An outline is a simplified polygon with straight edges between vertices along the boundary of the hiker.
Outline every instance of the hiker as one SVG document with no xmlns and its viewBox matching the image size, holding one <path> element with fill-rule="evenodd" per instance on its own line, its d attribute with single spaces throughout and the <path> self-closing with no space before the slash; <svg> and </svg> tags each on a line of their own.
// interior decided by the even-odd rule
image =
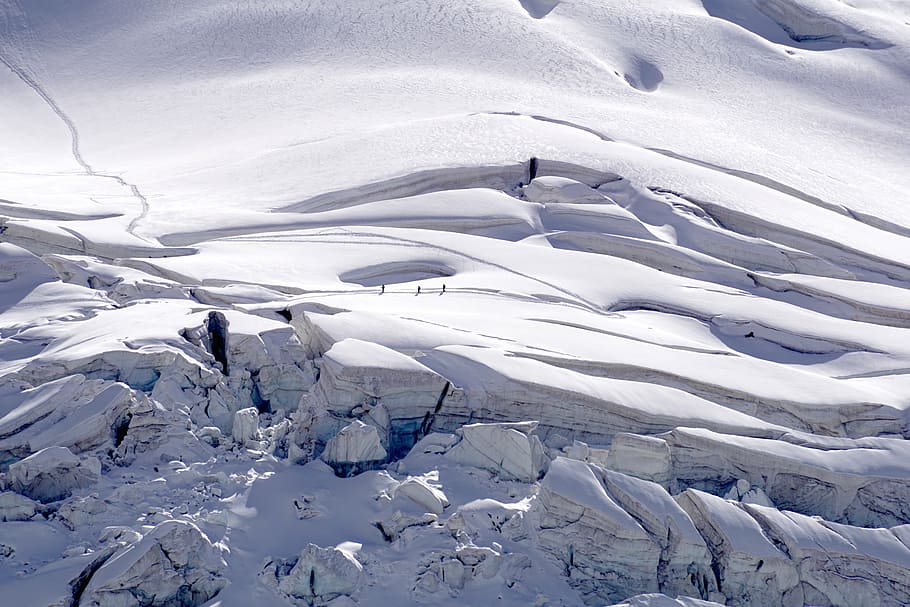
<svg viewBox="0 0 910 607">
<path fill-rule="evenodd" d="M 446 291 L 446 286 L 443 282 L 442 289 L 442 293 L 445 293 Z"/>
<path fill-rule="evenodd" d="M 385 290 L 385 284 L 381 285 L 381 289 L 380 294 L 384 294 Z"/>
<path fill-rule="evenodd" d="M 421 291 L 421 288 L 418 284 L 417 289 L 416 295 L 419 295 Z"/>
</svg>

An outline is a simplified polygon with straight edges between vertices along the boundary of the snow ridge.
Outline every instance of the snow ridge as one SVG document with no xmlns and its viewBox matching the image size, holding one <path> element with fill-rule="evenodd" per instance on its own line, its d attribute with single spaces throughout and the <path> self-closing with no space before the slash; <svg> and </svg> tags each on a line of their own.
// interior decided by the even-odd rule
<svg viewBox="0 0 910 607">
<path fill-rule="evenodd" d="M 10 604 L 97 607 L 361 607 L 405 605 L 696 607 L 910 604 L 910 200 L 906 6 L 890 0 L 754 0 L 663 3 L 527 0 L 332 2 L 201 0 L 191 7 L 162 2 L 0 0 L 0 356 L 0 595 Z"/>
</svg>

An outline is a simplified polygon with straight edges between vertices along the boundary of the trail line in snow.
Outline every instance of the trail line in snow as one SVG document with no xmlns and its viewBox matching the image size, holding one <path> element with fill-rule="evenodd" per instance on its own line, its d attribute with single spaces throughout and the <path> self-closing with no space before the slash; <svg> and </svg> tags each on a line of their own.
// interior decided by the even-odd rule
<svg viewBox="0 0 910 607">
<path fill-rule="evenodd" d="M 571 290 L 535 276 L 508 267 L 502 264 L 479 257 L 448 247 L 412 238 L 399 237 L 373 232 L 355 231 L 342 228 L 334 231 L 325 231 L 311 237 L 305 237 L 295 241 L 302 242 L 308 239 L 315 241 L 325 242 L 322 236 L 337 236 L 374 238 L 381 241 L 387 241 L 397 246 L 426 248 L 433 249 L 466 259 L 472 262 L 492 267 L 544 285 L 561 293 L 581 304 L 584 309 L 600 314 L 609 312 L 605 306 L 598 304 Z M 254 236 L 242 236 L 225 239 L 237 241 L 267 241 L 269 238 L 258 238 Z M 336 242 L 347 244 L 352 243 L 347 238 Z M 358 244 L 364 245 L 369 243 L 363 242 Z M 279 242 L 287 240 L 281 238 Z"/>
<path fill-rule="evenodd" d="M 81 152 L 79 132 L 75 123 L 43 86 L 24 70 L 13 63 L 0 52 L 0 62 L 42 99 L 45 103 L 63 123 L 69 132 L 71 141 L 71 153 L 76 163 L 82 168 L 86 175 L 113 180 L 121 186 L 129 189 L 133 197 L 139 201 L 141 208 L 140 213 L 128 224 L 127 231 L 135 236 L 135 229 L 139 222 L 148 214 L 149 208 L 147 199 L 135 184 L 128 182 L 118 175 L 100 172 L 95 169 L 86 161 Z"/>
</svg>

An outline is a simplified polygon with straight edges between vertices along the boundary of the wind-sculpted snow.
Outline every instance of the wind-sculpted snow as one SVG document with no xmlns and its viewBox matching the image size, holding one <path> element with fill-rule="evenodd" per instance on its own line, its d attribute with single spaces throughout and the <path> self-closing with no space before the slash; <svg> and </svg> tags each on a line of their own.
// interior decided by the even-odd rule
<svg viewBox="0 0 910 607">
<path fill-rule="evenodd" d="M 848 47 L 879 49 L 890 45 L 839 20 L 834 3 L 800 0 L 739 0 L 732 2 L 719 2 L 715 0 L 705 0 L 704 4 L 707 11 L 714 16 L 726 19 L 772 42 L 810 50 L 831 50 Z M 825 9 L 831 10 L 833 14 L 826 14 Z"/>
<path fill-rule="evenodd" d="M 910 602 L 910 349 L 909 12 L 899 1 L 757 0 L 661 3 L 536 0 L 196 2 L 191 6 L 87 0 L 77 8 L 29 0 L 0 0 L 0 602 L 17 605 L 187 607 L 294 605 L 714 606 L 903 605 Z"/>
</svg>

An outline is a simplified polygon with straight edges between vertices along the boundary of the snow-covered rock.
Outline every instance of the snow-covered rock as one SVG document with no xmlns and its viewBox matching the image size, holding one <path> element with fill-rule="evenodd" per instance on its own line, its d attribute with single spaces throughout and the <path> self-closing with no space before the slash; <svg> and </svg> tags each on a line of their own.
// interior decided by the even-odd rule
<svg viewBox="0 0 910 607">
<path fill-rule="evenodd" d="M 759 486 L 751 486 L 749 482 L 744 479 L 739 479 L 723 497 L 728 500 L 770 507 L 775 507 L 773 503 L 764 491 Z"/>
<path fill-rule="evenodd" d="M 552 462 L 546 475 L 540 483 L 540 491 L 532 512 L 537 519 L 539 545 L 555 559 L 569 582 L 581 595 L 586 603 L 591 605 L 624 598 L 631 594 L 658 591 L 658 571 L 662 550 L 660 545 L 626 510 L 610 497 L 593 469 L 587 463 L 565 458 L 558 458 Z"/>
<path fill-rule="evenodd" d="M 438 600 L 438 594 L 441 590 L 452 596 L 457 596 L 461 590 L 470 585 L 476 580 L 481 581 L 490 580 L 498 575 L 505 562 L 511 560 L 492 548 L 473 546 L 460 546 L 454 551 L 435 551 L 423 558 L 418 567 L 418 571 L 411 591 L 414 599 L 428 604 Z"/>
<path fill-rule="evenodd" d="M 230 356 L 235 366 L 243 368 L 250 373 L 255 385 L 256 393 L 254 400 L 267 403 L 270 411 L 295 408 L 302 395 L 316 383 L 316 370 L 311 360 L 292 327 L 285 326 L 262 331 L 256 334 L 234 331 L 230 345 Z"/>
<path fill-rule="evenodd" d="M 140 541 L 120 549 L 92 575 L 80 600 L 80 605 L 88 607 L 119 607 L 138 604 L 150 607 L 195 607 L 203 604 L 215 596 L 228 583 L 223 576 L 224 563 L 221 553 L 194 524 L 186 521 L 171 520 L 159 524 L 143 536 Z"/>
<path fill-rule="evenodd" d="M 363 567 L 351 551 L 339 547 L 325 548 L 309 543 L 295 560 L 272 560 L 265 565 L 259 576 L 263 583 L 300 605 L 323 605 L 334 599 L 356 593 L 363 580 Z"/>
<path fill-rule="evenodd" d="M 863 526 L 884 527 L 910 522 L 910 447 L 905 440 L 882 438 L 846 439 L 793 433 L 784 435 L 778 440 L 726 435 L 703 429 L 679 428 L 660 436 L 670 445 L 674 477 L 683 485 L 723 495 L 732 483 L 740 481 L 761 489 L 772 502 L 781 508 L 840 522 Z"/>
<path fill-rule="evenodd" d="M 373 523 L 382 534 L 385 540 L 389 542 L 393 542 L 398 539 L 405 530 L 414 527 L 422 527 L 436 523 L 439 517 L 435 514 L 428 512 L 422 512 L 416 511 L 412 508 L 397 509 L 395 506 L 401 505 L 393 501 L 391 513 L 384 517 L 373 522 Z"/>
<path fill-rule="evenodd" d="M 690 515 L 710 548 L 720 592 L 726 597 L 726 605 L 743 606 L 757 604 L 786 607 L 794 605 L 905 605 L 910 599 L 910 535 L 904 526 L 887 529 L 871 529 L 844 525 L 766 506 L 733 502 L 691 489 L 677 496 L 678 502 Z"/>
<path fill-rule="evenodd" d="M 101 532 L 98 538 L 98 542 L 104 544 L 114 543 L 133 544 L 142 540 L 142 534 L 129 527 L 120 525 L 106 526 Z"/>
<path fill-rule="evenodd" d="M 114 461 L 121 465 L 127 465 L 134 460 L 137 455 L 154 449 L 161 446 L 173 436 L 175 426 L 185 425 L 185 418 L 181 419 L 181 414 L 176 411 L 170 411 L 157 402 L 143 395 L 131 410 L 131 416 L 126 431 L 126 435 L 116 449 L 114 455 Z"/>
<path fill-rule="evenodd" d="M 395 487 L 393 491 L 393 496 L 405 496 L 427 511 L 440 516 L 443 512 L 444 508 L 448 506 L 449 502 L 445 494 L 441 489 L 431 486 L 426 480 L 416 477 L 411 477 Z"/>
<path fill-rule="evenodd" d="M 71 530 L 75 530 L 97 521 L 99 516 L 107 510 L 107 505 L 95 493 L 87 496 L 73 498 L 62 505 L 55 514 L 55 518 L 59 520 L 62 524 Z"/>
<path fill-rule="evenodd" d="M 725 595 L 728 605 L 735 607 L 745 607 L 758 604 L 763 605 L 789 607 L 803 604 L 803 596 L 796 564 L 767 536 L 758 522 L 738 505 L 716 496 L 690 489 L 677 496 L 678 503 L 692 519 L 710 549 L 719 591 Z"/>
<path fill-rule="evenodd" d="M 458 429 L 455 434 L 461 438 L 445 455 L 459 464 L 482 468 L 491 471 L 504 480 L 536 481 L 544 472 L 549 462 L 544 449 L 538 437 L 531 434 L 537 426 L 537 422 L 518 422 L 512 423 L 469 424 Z"/>
<path fill-rule="evenodd" d="M 445 397 L 449 387 L 447 380 L 410 357 L 378 344 L 355 339 L 345 339 L 335 344 L 323 354 L 320 369 L 319 380 L 312 391 L 313 405 L 325 408 L 331 414 L 344 417 L 362 416 L 378 405 L 382 405 L 390 421 L 389 449 L 393 454 L 408 451 L 420 437 L 421 427 L 425 433 L 431 417 Z"/>
<path fill-rule="evenodd" d="M 198 425 L 216 425 L 225 435 L 232 431 L 233 415 L 236 411 L 253 405 L 248 378 L 239 371 L 234 377 L 224 376 L 221 372 L 187 356 L 181 355 L 173 358 L 167 365 L 160 369 L 161 376 L 155 383 L 149 395 L 152 400 L 169 410 L 188 409 Z"/>
<path fill-rule="evenodd" d="M 80 458 L 64 447 L 48 447 L 24 459 L 9 465 L 10 489 L 40 502 L 47 503 L 59 500 L 69 496 L 73 490 L 87 487 L 97 482 L 100 476 L 101 465 L 98 459 L 94 457 Z"/>
<path fill-rule="evenodd" d="M 255 407 L 261 411 L 292 410 L 315 383 L 316 372 L 312 360 L 308 358 L 292 327 L 248 315 L 223 315 L 203 317 L 200 325 L 179 329 L 179 334 L 187 343 L 182 344 L 184 352 L 174 357 L 165 368 L 159 370 L 160 378 L 154 384 L 150 396 L 167 407 L 188 406 L 194 421 L 200 426 L 215 425 L 225 434 L 231 433 L 234 413 L 244 408 Z M 225 351 L 219 355 L 222 360 L 214 361 L 213 340 L 224 343 L 218 346 Z M 229 359 L 228 374 L 222 370 Z M 226 338 L 228 325 L 232 325 L 230 336 Z"/>
<path fill-rule="evenodd" d="M 749 505 L 744 508 L 762 527 L 768 537 L 784 550 L 797 567 L 802 595 L 800 604 L 815 605 L 910 605 L 910 547 L 906 544 L 910 537 L 907 525 L 890 529 L 868 529 L 832 523 L 795 513 L 762 506 Z"/>
<path fill-rule="evenodd" d="M 373 524 L 382 532 L 384 538 L 390 542 L 397 540 L 404 530 L 413 527 L 422 527 L 436 523 L 449 503 L 448 499 L 442 490 L 429 484 L 425 478 L 409 477 L 405 481 L 398 483 L 383 491 L 377 498 L 383 509 L 382 515 L 374 520 Z"/>
<path fill-rule="evenodd" d="M 717 588 L 711 566 L 711 556 L 704 540 L 688 515 L 659 484 L 570 459 L 557 458 L 541 483 L 541 490 L 532 511 L 538 526 L 541 546 L 559 560 L 570 583 L 580 591 L 588 604 L 617 599 L 641 592 L 658 592 L 708 598 Z"/>
<path fill-rule="evenodd" d="M 0 522 L 11 521 L 25 521 L 31 519 L 41 508 L 40 504 L 27 497 L 10 491 L 0 492 Z"/>
<path fill-rule="evenodd" d="M 305 395 L 300 401 L 298 409 L 290 414 L 291 425 L 289 429 L 288 458 L 292 461 L 298 463 L 305 463 L 320 455 L 324 450 L 327 443 L 343 428 L 351 422 L 337 417 Z"/>
<path fill-rule="evenodd" d="M 597 468 L 592 468 L 602 481 L 605 488 L 611 497 L 639 522 L 642 526 L 660 546 L 661 554 L 656 573 L 659 591 L 666 594 L 705 597 L 717 589 L 711 566 L 711 558 L 704 540 L 688 515 L 660 485 L 613 471 Z"/>
<path fill-rule="evenodd" d="M 388 455 L 385 449 L 381 445 L 377 429 L 358 420 L 355 421 L 341 429 L 326 445 L 321 457 L 327 463 L 340 475 L 356 474 L 384 462 Z"/>
<path fill-rule="evenodd" d="M 505 503 L 488 498 L 473 500 L 458 507 L 456 512 L 446 520 L 446 528 L 458 542 L 489 545 L 503 537 L 513 541 L 520 541 L 529 537 L 529 526 L 525 518 L 529 508 L 530 500 L 523 500 L 517 503 Z"/>
<path fill-rule="evenodd" d="M 235 442 L 240 445 L 252 444 L 254 442 L 258 442 L 260 438 L 259 419 L 259 413 L 256 408 L 250 407 L 238 411 L 234 413 L 232 429 L 232 437 Z"/>
<path fill-rule="evenodd" d="M 455 433 L 431 432 L 422 438 L 417 442 L 409 453 L 409 455 L 424 454 L 428 454 L 439 455 L 443 454 L 458 442 L 459 438 Z"/>
<path fill-rule="evenodd" d="M 107 265 L 90 256 L 76 256 L 46 255 L 41 259 L 55 270 L 60 279 L 71 284 L 87 285 L 93 289 L 102 292 L 121 305 L 141 299 L 159 298 L 164 299 L 188 299 L 189 295 L 186 288 L 178 282 L 151 275 L 139 270 L 118 266 Z"/>
<path fill-rule="evenodd" d="M 260 429 L 260 447 L 266 445 L 266 449 L 269 453 L 281 458 L 287 458 L 291 442 L 292 424 L 291 419 L 283 418 L 265 416 L 272 423 Z"/>
<path fill-rule="evenodd" d="M 672 466 L 669 446 L 664 439 L 652 436 L 645 436 L 627 433 L 619 433 L 613 438 L 606 460 L 605 465 L 613 470 L 639 478 L 652 481 L 667 487 L 672 477 Z"/>
<path fill-rule="evenodd" d="M 674 599 L 664 594 L 651 593 L 633 596 L 619 603 L 607 607 L 722 607 L 723 603 L 702 600 L 686 596 L 679 596 Z"/>
<path fill-rule="evenodd" d="M 196 437 L 214 447 L 220 446 L 223 438 L 221 430 L 215 426 L 205 426 L 198 429 L 195 433 Z"/>
<path fill-rule="evenodd" d="M 117 440 L 117 433 L 128 421 L 128 410 L 135 402 L 127 385 L 99 380 L 87 380 L 83 375 L 72 375 L 11 395 L 0 395 L 0 457 L 23 457 L 50 446 L 68 447 L 74 453 L 84 452 L 106 444 L 111 445 Z"/>
</svg>

